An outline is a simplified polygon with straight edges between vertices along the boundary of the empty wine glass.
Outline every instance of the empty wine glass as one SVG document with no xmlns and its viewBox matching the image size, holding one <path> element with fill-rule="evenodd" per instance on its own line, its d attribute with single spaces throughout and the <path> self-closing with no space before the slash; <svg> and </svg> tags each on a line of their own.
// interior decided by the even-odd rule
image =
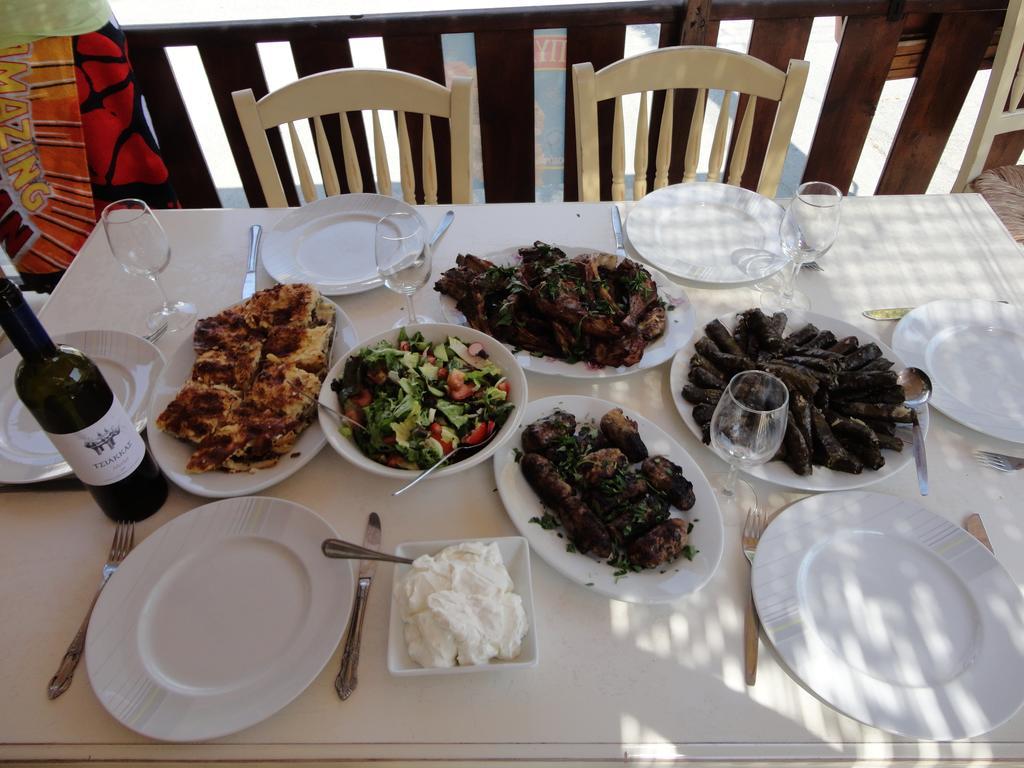
<svg viewBox="0 0 1024 768">
<path fill-rule="evenodd" d="M 738 479 L 739 468 L 751 469 L 767 462 L 778 452 L 785 434 L 788 417 L 789 392 L 783 382 L 773 375 L 759 371 L 745 371 L 735 375 L 724 390 L 714 412 L 711 423 L 711 443 L 716 452 L 731 465 L 728 474 L 716 477 L 714 481 L 721 501 L 738 516 L 745 515 L 747 510 L 756 507 L 756 495 L 749 484 Z"/>
<path fill-rule="evenodd" d="M 376 225 L 375 240 L 375 257 L 378 271 L 388 289 L 407 297 L 407 320 L 400 320 L 394 326 L 430 322 L 430 318 L 416 315 L 413 299 L 415 292 L 426 284 L 431 275 L 431 257 L 429 245 L 419 217 L 407 212 L 396 212 L 380 219 Z"/>
<path fill-rule="evenodd" d="M 166 326 L 167 330 L 174 331 L 185 327 L 196 315 L 196 307 L 191 303 L 170 299 L 158 279 L 158 275 L 168 266 L 170 258 L 170 248 L 166 234 L 146 203 L 137 199 L 125 199 L 110 203 L 101 214 L 102 225 L 113 256 L 123 269 L 130 274 L 143 276 L 151 280 L 159 291 L 163 300 L 163 304 L 148 315 L 147 324 L 150 331 L 156 331 Z"/>
<path fill-rule="evenodd" d="M 780 238 L 783 251 L 789 260 L 781 272 L 781 279 L 771 289 L 762 291 L 761 306 L 772 312 L 791 309 L 809 309 L 811 303 L 808 296 L 795 288 L 796 277 L 804 263 L 817 260 L 829 250 L 835 241 L 839 225 L 842 194 L 835 186 L 824 182 L 808 182 L 801 185 L 786 211 L 780 227 Z"/>
</svg>

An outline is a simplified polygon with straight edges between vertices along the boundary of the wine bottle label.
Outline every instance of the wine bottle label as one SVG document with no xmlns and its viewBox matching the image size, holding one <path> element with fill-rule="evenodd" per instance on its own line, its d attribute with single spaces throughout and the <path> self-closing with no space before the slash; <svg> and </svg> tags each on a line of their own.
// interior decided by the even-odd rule
<svg viewBox="0 0 1024 768">
<path fill-rule="evenodd" d="M 111 407 L 102 418 L 86 429 L 78 432 L 62 434 L 46 433 L 49 438 L 81 481 L 89 485 L 102 486 L 113 484 L 129 476 L 140 464 L 145 456 L 145 444 L 122 405 L 114 397 Z"/>
</svg>

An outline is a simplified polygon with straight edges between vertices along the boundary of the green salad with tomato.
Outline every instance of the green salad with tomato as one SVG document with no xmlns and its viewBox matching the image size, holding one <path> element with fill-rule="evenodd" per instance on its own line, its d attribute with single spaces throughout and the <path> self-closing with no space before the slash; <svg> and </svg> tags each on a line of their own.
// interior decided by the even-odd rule
<svg viewBox="0 0 1024 768">
<path fill-rule="evenodd" d="M 347 361 L 341 378 L 333 380 L 330 387 L 337 393 L 342 412 L 349 418 L 364 426 L 365 430 L 344 424 L 339 428 L 342 434 L 352 439 L 366 456 L 381 464 L 402 469 L 426 469 L 458 448 L 482 443 L 505 423 L 515 406 L 510 401 L 510 385 L 500 369 L 491 361 L 484 346 L 477 342 L 468 345 L 454 336 L 435 344 L 418 332 L 409 337 L 402 328 L 395 342 L 383 341 L 354 353 Z M 461 451 L 452 461 L 471 456 L 473 451 Z"/>
</svg>

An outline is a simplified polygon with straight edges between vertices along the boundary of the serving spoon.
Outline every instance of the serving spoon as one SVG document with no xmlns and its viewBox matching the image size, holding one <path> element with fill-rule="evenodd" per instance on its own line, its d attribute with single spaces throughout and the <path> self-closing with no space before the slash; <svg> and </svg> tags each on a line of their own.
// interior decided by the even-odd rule
<svg viewBox="0 0 1024 768">
<path fill-rule="evenodd" d="M 905 405 L 915 410 L 915 418 L 912 426 L 913 432 L 913 450 L 917 471 L 920 492 L 922 496 L 928 495 L 928 478 L 924 439 L 917 416 L 918 410 L 926 405 L 930 398 L 933 390 L 932 383 L 925 372 L 915 367 L 909 367 L 900 371 L 897 376 L 897 382 L 904 389 Z"/>
<path fill-rule="evenodd" d="M 401 488 L 391 494 L 396 497 L 413 487 L 426 478 L 443 464 L 449 460 L 461 451 L 472 451 L 485 447 L 500 429 L 493 429 L 484 439 L 477 443 L 470 445 L 461 445 L 457 447 L 449 453 L 443 456 L 429 468 L 425 470 L 413 480 Z"/>
</svg>

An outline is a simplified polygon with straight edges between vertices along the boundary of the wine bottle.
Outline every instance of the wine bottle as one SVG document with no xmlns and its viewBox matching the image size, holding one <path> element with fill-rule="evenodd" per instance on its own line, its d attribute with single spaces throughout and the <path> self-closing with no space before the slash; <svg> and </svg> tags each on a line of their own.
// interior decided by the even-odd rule
<svg viewBox="0 0 1024 768">
<path fill-rule="evenodd" d="M 16 287 L 8 278 L 0 278 L 0 325 L 22 357 L 15 375 L 15 388 L 18 396 L 104 512 L 115 521 L 137 521 L 147 518 L 162 506 L 167 496 L 167 484 L 132 421 L 114 395 L 97 366 L 83 353 L 71 347 L 54 344 Z"/>
</svg>

